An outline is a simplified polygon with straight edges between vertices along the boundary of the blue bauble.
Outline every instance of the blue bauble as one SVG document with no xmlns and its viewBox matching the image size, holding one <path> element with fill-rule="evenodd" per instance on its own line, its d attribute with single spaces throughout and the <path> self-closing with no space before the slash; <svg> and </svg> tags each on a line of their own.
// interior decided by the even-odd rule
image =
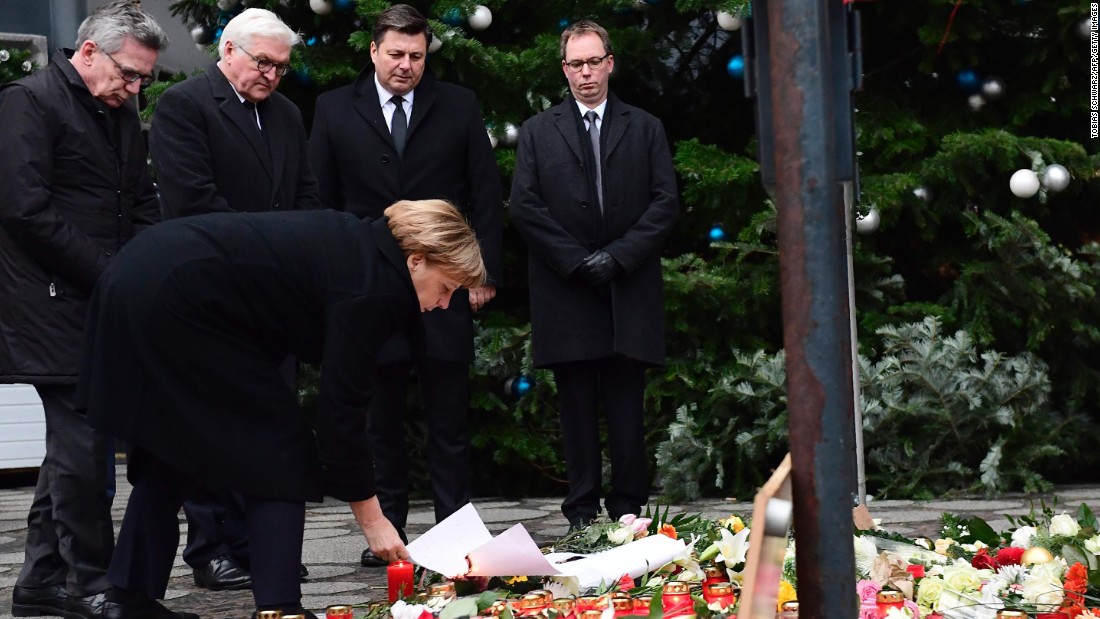
<svg viewBox="0 0 1100 619">
<path fill-rule="evenodd" d="M 318 40 L 316 36 L 310 36 L 306 41 L 306 45 L 308 46 L 312 46 L 316 45 Z"/>
<path fill-rule="evenodd" d="M 521 398 L 529 392 L 530 392 L 533 386 L 533 379 L 523 374 L 507 379 L 505 386 L 506 392 L 515 399 Z"/>
<path fill-rule="evenodd" d="M 223 28 L 220 27 L 215 30 L 214 35 L 214 40 L 215 42 L 220 41 L 223 32 Z"/>
<path fill-rule="evenodd" d="M 719 224 L 714 224 L 710 229 L 708 233 L 708 237 L 710 242 L 719 242 L 725 240 L 726 236 L 724 228 Z"/>
<path fill-rule="evenodd" d="M 334 7 L 337 11 L 346 12 L 354 8 L 355 4 L 355 0 L 335 0 Z"/>
<path fill-rule="evenodd" d="M 445 12 L 441 19 L 446 25 L 456 26 L 462 23 L 463 19 L 461 11 L 458 7 L 452 7 Z"/>
<path fill-rule="evenodd" d="M 293 75 L 300 84 L 305 85 L 310 85 L 313 81 L 308 67 L 302 66 L 293 70 Z"/>
<path fill-rule="evenodd" d="M 561 18 L 558 22 L 559 29 L 564 30 L 571 24 L 570 20 L 567 18 Z"/>
<path fill-rule="evenodd" d="M 970 94 L 976 93 L 981 87 L 981 80 L 977 73 L 971 69 L 964 69 L 959 71 L 956 77 L 959 88 L 963 91 Z"/>
<path fill-rule="evenodd" d="M 732 57 L 727 64 L 727 72 L 732 78 L 741 79 L 744 77 L 745 65 L 744 59 L 742 55 L 739 54 Z"/>
</svg>

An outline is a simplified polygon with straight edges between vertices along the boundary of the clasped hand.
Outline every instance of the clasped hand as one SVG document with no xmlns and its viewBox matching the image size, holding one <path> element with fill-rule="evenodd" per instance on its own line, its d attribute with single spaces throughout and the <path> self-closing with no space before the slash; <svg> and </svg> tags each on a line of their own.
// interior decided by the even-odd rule
<svg viewBox="0 0 1100 619">
<path fill-rule="evenodd" d="M 594 286 L 605 284 L 617 275 L 622 269 L 618 262 L 606 251 L 601 249 L 594 252 L 583 260 L 577 270 L 579 277 L 588 284 Z"/>
</svg>

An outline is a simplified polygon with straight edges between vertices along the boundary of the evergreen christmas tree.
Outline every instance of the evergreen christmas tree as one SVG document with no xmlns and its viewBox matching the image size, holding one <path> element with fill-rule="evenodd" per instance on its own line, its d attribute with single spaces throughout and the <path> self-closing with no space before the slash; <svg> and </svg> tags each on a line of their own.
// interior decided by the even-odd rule
<svg viewBox="0 0 1100 619">
<path fill-rule="evenodd" d="M 1002 403 L 1029 428 L 1074 426 L 1054 449 L 1003 455 L 1040 474 L 1004 473 L 993 490 L 1040 486 L 1068 459 L 1095 471 L 1096 454 L 1080 450 L 1100 407 L 1100 282 L 1095 141 L 1089 138 L 1088 14 L 1079 1 L 930 0 L 922 3 L 864 2 L 848 6 L 862 14 L 863 91 L 855 96 L 861 189 L 855 263 L 860 346 L 869 360 L 887 357 L 888 334 L 934 316 L 938 333 L 968 332 L 974 353 L 1032 354 L 1044 363 L 1015 365 L 1037 383 L 1050 379 L 1050 393 Z M 513 168 L 516 126 L 560 100 L 567 92 L 558 50 L 559 31 L 579 18 L 593 18 L 611 31 L 616 63 L 611 88 L 623 99 L 661 117 L 672 144 L 683 199 L 681 219 L 665 253 L 668 368 L 653 373 L 647 392 L 649 442 L 660 457 L 656 474 L 670 492 L 692 478 L 691 492 L 746 494 L 762 481 L 785 452 L 785 409 L 770 359 L 782 349 L 774 207 L 759 182 L 753 102 L 743 96 L 740 25 L 750 11 L 747 0 L 481 0 L 410 2 L 428 16 L 440 44 L 428 62 L 438 77 L 476 90 L 495 141 L 506 188 Z M 556 405 L 549 374 L 531 369 L 528 341 L 525 248 L 516 234 L 506 229 L 507 265 L 505 287 L 480 319 L 474 400 L 479 492 L 493 494 L 562 491 Z M 308 126 L 316 94 L 350 81 L 367 62 L 371 26 L 386 0 L 246 0 L 280 14 L 307 42 L 294 52 L 294 69 L 279 88 L 302 108 Z M 238 0 L 179 0 L 172 7 L 202 45 L 215 44 L 222 25 L 246 5 Z M 867 469 L 871 487 L 909 493 L 980 487 L 978 465 L 947 483 L 922 484 L 921 470 L 910 470 L 915 483 L 886 483 L 907 470 L 896 463 Z M 972 416 L 987 445 L 1014 443 L 1003 435 L 1020 429 Z M 867 452 L 896 454 L 882 443 L 899 439 L 895 432 L 867 433 Z M 931 409 L 940 384 L 913 384 Z M 949 431 L 950 414 L 924 431 Z M 1010 178 L 1020 169 L 1029 171 L 1010 189 Z M 1039 187 L 1029 198 L 1026 185 L 1037 178 Z"/>
</svg>

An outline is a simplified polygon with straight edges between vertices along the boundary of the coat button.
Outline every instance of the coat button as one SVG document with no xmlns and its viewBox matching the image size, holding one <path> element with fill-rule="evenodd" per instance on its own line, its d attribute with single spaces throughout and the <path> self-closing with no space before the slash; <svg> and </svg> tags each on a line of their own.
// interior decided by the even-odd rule
<svg viewBox="0 0 1100 619">
<path fill-rule="evenodd" d="M 275 202 L 272 207 L 272 210 L 275 210 L 279 208 L 280 204 L 277 202 Z"/>
<path fill-rule="evenodd" d="M 387 164 L 390 162 L 390 158 L 388 155 L 384 154 L 380 157 L 381 164 Z"/>
<path fill-rule="evenodd" d="M 107 257 L 111 257 L 112 256 L 112 252 L 108 250 L 104 252 Z"/>
<path fill-rule="evenodd" d="M 586 200 L 582 200 L 580 204 L 581 207 L 584 208 L 588 208 L 589 206 L 589 202 Z"/>
</svg>

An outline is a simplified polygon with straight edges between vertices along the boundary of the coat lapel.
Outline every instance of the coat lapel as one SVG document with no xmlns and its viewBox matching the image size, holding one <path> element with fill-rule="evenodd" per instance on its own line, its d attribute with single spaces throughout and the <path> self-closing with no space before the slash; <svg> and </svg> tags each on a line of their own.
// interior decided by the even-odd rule
<svg viewBox="0 0 1100 619">
<path fill-rule="evenodd" d="M 576 120 L 574 117 L 576 104 L 572 98 L 568 98 L 553 111 L 556 117 L 554 121 L 555 126 L 579 162 L 583 162 L 585 158 L 584 153 L 576 127 Z"/>
<path fill-rule="evenodd" d="M 271 190 L 273 196 L 278 193 L 283 181 L 282 174 L 284 167 L 286 154 L 285 150 L 287 138 L 285 129 L 279 126 L 275 117 L 274 105 L 270 102 L 270 98 L 276 96 L 276 93 L 272 93 L 267 100 L 263 101 L 258 107 L 264 128 L 264 135 L 272 163 Z"/>
<path fill-rule="evenodd" d="M 271 158 L 264 136 L 257 127 L 255 118 L 252 114 L 241 102 L 227 79 L 215 63 L 207 69 L 206 75 L 211 87 L 213 95 L 218 104 L 220 112 L 225 115 L 240 132 L 262 163 L 269 178 L 274 177 Z"/>
<path fill-rule="evenodd" d="M 391 133 L 388 128 L 381 110 L 381 103 L 378 99 L 377 90 L 375 86 L 373 69 L 362 71 L 356 82 L 354 88 L 355 95 L 354 108 L 366 121 L 369 126 L 375 131 L 384 142 L 395 148 Z"/>
<path fill-rule="evenodd" d="M 435 79 L 430 70 L 425 69 L 424 73 L 420 82 L 414 90 L 415 95 L 413 101 L 412 117 L 409 124 L 406 145 L 408 149 L 408 144 L 417 128 L 429 112 L 437 97 L 437 92 L 435 88 Z"/>
<path fill-rule="evenodd" d="M 612 93 L 608 100 L 608 109 L 605 113 L 605 118 L 602 124 L 602 158 L 606 163 L 626 132 L 629 124 L 629 111 Z"/>
</svg>

